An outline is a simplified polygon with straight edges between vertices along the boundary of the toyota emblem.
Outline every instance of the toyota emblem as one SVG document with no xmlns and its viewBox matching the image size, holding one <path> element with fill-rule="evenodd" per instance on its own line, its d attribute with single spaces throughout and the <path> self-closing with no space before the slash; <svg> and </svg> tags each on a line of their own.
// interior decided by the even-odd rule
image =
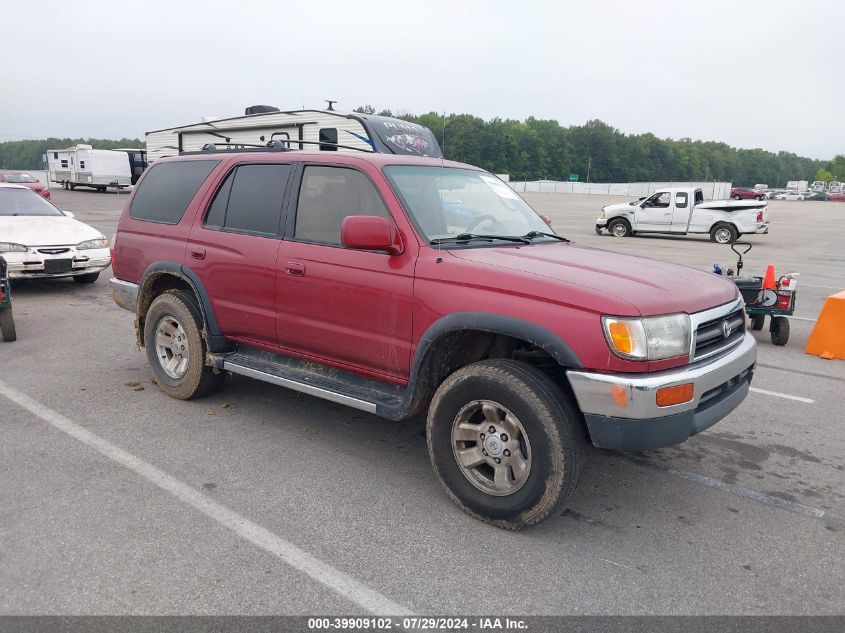
<svg viewBox="0 0 845 633">
<path fill-rule="evenodd" d="M 732 331 L 732 327 L 730 323 L 727 320 L 722 322 L 722 333 L 724 338 L 726 339 L 730 337 Z"/>
</svg>

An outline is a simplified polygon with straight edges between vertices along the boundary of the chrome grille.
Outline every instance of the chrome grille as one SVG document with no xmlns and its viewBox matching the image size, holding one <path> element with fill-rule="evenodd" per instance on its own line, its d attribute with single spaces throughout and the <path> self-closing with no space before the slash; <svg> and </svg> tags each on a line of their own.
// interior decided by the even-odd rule
<svg viewBox="0 0 845 633">
<path fill-rule="evenodd" d="M 56 255 L 66 253 L 70 251 L 70 248 L 38 248 L 37 251 L 42 254 Z"/>
<path fill-rule="evenodd" d="M 723 315 L 712 318 L 700 323 L 694 332 L 694 341 L 693 360 L 701 360 L 718 354 L 739 344 L 744 337 L 746 328 L 745 323 L 745 316 L 743 308 L 739 307 Z M 725 336 L 726 329 L 730 334 Z"/>
</svg>

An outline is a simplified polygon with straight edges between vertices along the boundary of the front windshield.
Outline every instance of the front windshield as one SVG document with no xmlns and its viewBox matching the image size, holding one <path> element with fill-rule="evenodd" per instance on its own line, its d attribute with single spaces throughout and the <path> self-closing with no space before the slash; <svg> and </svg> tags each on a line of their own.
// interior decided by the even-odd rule
<svg viewBox="0 0 845 633">
<path fill-rule="evenodd" d="M 63 216 L 62 212 L 56 207 L 39 195 L 29 189 L 6 187 L 0 187 L 0 216 Z"/>
<path fill-rule="evenodd" d="M 553 232 L 529 205 L 525 202 L 505 183 L 487 172 L 449 167 L 392 165 L 385 168 L 385 172 L 424 236 L 428 241 L 447 239 L 470 233 L 492 236 L 522 236 L 532 232 L 549 233 Z"/>
<path fill-rule="evenodd" d="M 3 177 L 5 182 L 12 183 L 35 183 L 39 182 L 37 179 L 30 175 L 25 173 L 15 173 L 11 174 L 5 174 Z"/>
</svg>

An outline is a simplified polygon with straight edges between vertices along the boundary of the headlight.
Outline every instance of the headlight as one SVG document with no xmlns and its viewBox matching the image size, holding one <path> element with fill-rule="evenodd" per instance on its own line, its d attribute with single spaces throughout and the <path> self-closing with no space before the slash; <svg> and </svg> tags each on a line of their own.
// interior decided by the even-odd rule
<svg viewBox="0 0 845 633">
<path fill-rule="evenodd" d="M 77 250 L 98 249 L 104 249 L 109 247 L 109 241 L 104 238 L 99 238 L 97 239 L 89 240 L 81 242 L 76 246 Z"/>
<path fill-rule="evenodd" d="M 614 353 L 623 358 L 635 360 L 657 360 L 690 354 L 691 325 L 689 316 L 684 313 L 666 316 L 642 318 L 626 318 L 602 317 L 603 327 L 608 344 Z"/>
<path fill-rule="evenodd" d="M 605 219 L 606 217 L 606 213 L 604 208 L 602 208 L 600 212 L 599 218 L 601 219 Z"/>
<path fill-rule="evenodd" d="M 0 252 L 27 252 L 27 247 L 21 244 L 6 242 L 0 242 Z"/>
</svg>

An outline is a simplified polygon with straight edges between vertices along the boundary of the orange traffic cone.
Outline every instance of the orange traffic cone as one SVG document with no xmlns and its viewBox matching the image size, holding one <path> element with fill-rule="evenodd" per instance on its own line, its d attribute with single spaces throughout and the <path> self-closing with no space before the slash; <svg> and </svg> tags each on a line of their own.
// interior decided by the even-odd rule
<svg viewBox="0 0 845 633">
<path fill-rule="evenodd" d="M 763 289 L 776 290 L 775 272 L 774 265 L 768 265 L 762 285 Z"/>
</svg>

